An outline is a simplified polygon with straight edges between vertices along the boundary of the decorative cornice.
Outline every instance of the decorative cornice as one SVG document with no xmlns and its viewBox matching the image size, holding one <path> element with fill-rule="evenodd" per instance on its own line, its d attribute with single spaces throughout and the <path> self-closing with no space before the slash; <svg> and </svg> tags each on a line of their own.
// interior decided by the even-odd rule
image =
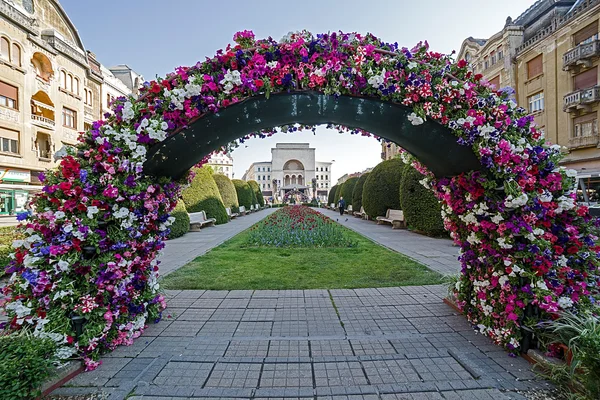
<svg viewBox="0 0 600 400">
<path fill-rule="evenodd" d="M 0 1 L 0 15 L 1 15 L 18 25 L 23 29 L 30 33 L 34 35 L 39 36 L 39 24 L 37 19 L 29 17 L 13 6 L 6 1 Z"/>
<path fill-rule="evenodd" d="M 55 49 L 59 52 L 70 58 L 74 61 L 81 64 L 85 69 L 89 68 L 86 56 L 83 55 L 76 50 L 73 46 L 54 35 L 48 35 L 42 34 L 42 38 Z"/>
<path fill-rule="evenodd" d="M 47 51 L 54 56 L 58 54 L 57 50 L 55 49 L 45 41 L 40 38 L 35 36 L 31 34 L 28 34 L 28 40 L 30 41 L 39 47 Z"/>
</svg>

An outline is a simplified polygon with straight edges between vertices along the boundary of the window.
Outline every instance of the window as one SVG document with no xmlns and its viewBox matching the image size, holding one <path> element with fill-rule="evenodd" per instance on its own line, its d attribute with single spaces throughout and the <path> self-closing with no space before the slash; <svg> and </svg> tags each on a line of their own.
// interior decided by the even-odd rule
<svg viewBox="0 0 600 400">
<path fill-rule="evenodd" d="M 60 76 L 60 87 L 63 87 L 61 88 L 66 89 L 66 84 L 67 78 L 66 71 L 62 70 Z"/>
<path fill-rule="evenodd" d="M 266 189 L 266 184 L 263 183 L 262 186 L 263 189 Z"/>
<path fill-rule="evenodd" d="M 264 175 L 262 176 L 263 180 L 266 180 L 266 176 Z"/>
<path fill-rule="evenodd" d="M 271 179 L 270 175 L 269 174 L 267 179 L 270 181 Z"/>
<path fill-rule="evenodd" d="M 322 184 L 321 182 L 320 187 L 323 188 L 324 186 L 323 182 Z"/>
<path fill-rule="evenodd" d="M 92 91 L 87 89 L 84 89 L 85 101 L 84 99 L 85 104 L 89 106 L 93 106 L 93 98 Z"/>
<path fill-rule="evenodd" d="M 267 185 L 268 189 L 272 188 L 271 187 L 270 183 L 268 184 Z"/>
<path fill-rule="evenodd" d="M 324 179 L 323 175 L 321 175 L 320 178 L 322 181 Z"/>
<path fill-rule="evenodd" d="M 470 53 L 466 53 L 465 58 L 466 61 L 469 62 L 471 61 L 471 57 L 472 58 Z"/>
<path fill-rule="evenodd" d="M 73 76 L 70 74 L 68 74 L 67 79 L 67 85 L 66 90 L 71 91 L 72 93 L 73 89 Z"/>
<path fill-rule="evenodd" d="M 496 55 L 495 51 L 492 51 L 491 56 L 491 65 L 495 65 L 496 63 Z"/>
<path fill-rule="evenodd" d="M 79 95 L 79 80 L 78 78 L 74 78 L 74 82 L 73 91 L 74 94 Z"/>
<path fill-rule="evenodd" d="M 499 75 L 493 78 L 493 79 L 489 81 L 490 84 L 494 86 L 497 91 L 500 87 L 500 77 Z"/>
<path fill-rule="evenodd" d="M 77 115 L 76 111 L 67 108 L 63 108 L 62 119 L 63 117 L 63 126 L 74 129 L 76 129 L 77 125 Z"/>
<path fill-rule="evenodd" d="M 0 151 L 6 153 L 19 154 L 19 132 L 0 127 Z"/>
<path fill-rule="evenodd" d="M 598 126 L 597 113 L 593 113 L 591 114 L 587 114 L 583 116 L 574 119 L 574 128 L 573 137 L 581 137 L 598 136 Z"/>
<path fill-rule="evenodd" d="M 21 65 L 21 51 L 20 47 L 16 44 L 13 43 L 12 47 L 11 62 L 13 64 L 20 67 Z"/>
<path fill-rule="evenodd" d="M 270 172 L 270 167 L 267 167 L 267 171 Z"/>
<path fill-rule="evenodd" d="M 542 74 L 543 72 L 543 54 L 542 56 L 541 54 L 536 57 L 528 62 L 527 63 L 528 79 L 530 79 L 537 76 Z"/>
<path fill-rule="evenodd" d="M 580 90 L 589 88 L 593 87 L 597 84 L 597 80 L 598 68 L 597 66 L 584 72 L 579 74 L 574 77 L 574 90 Z"/>
<path fill-rule="evenodd" d="M 484 69 L 488 69 L 489 67 L 489 58 L 486 56 L 484 59 Z"/>
<path fill-rule="evenodd" d="M 528 98 L 529 102 L 529 112 L 532 113 L 536 112 L 541 111 L 544 109 L 544 96 L 543 92 L 540 92 Z"/>
<path fill-rule="evenodd" d="M 328 167 L 325 167 L 325 171 L 328 171 Z"/>
<path fill-rule="evenodd" d="M 328 182 L 325 183 L 325 188 L 328 188 Z"/>
<path fill-rule="evenodd" d="M 327 174 L 326 176 L 325 174 L 325 179 L 328 180 L 329 179 Z"/>
<path fill-rule="evenodd" d="M 14 109 L 18 109 L 18 88 L 0 81 L 0 106 Z"/>
<path fill-rule="evenodd" d="M 106 103 L 106 107 L 109 108 L 110 108 L 111 101 L 111 97 L 110 94 L 107 94 Z"/>
<path fill-rule="evenodd" d="M 576 46 L 582 44 L 586 44 L 598 39 L 598 21 L 596 20 L 591 24 L 580 30 L 573 35 L 573 39 Z"/>
<path fill-rule="evenodd" d="M 0 58 L 7 60 L 7 61 L 10 60 L 10 43 L 8 39 L 4 37 L 3 37 L 1 38 L 0 39 Z"/>
<path fill-rule="evenodd" d="M 498 47 L 497 52 L 497 57 L 498 61 L 500 61 L 504 58 L 503 54 L 503 50 L 502 47 Z"/>
<path fill-rule="evenodd" d="M 33 0 L 23 0 L 22 3 L 26 11 L 32 14 L 34 13 L 34 4 Z"/>
</svg>

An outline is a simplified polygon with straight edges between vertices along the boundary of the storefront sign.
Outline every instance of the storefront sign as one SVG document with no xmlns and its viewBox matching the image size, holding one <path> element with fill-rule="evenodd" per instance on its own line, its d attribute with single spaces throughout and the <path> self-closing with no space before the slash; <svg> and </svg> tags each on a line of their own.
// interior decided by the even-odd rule
<svg viewBox="0 0 600 400">
<path fill-rule="evenodd" d="M 0 168 L 0 181 L 9 182 L 24 182 L 28 183 L 31 182 L 31 175 L 30 171 L 19 170 L 13 169 L 6 169 Z"/>
</svg>

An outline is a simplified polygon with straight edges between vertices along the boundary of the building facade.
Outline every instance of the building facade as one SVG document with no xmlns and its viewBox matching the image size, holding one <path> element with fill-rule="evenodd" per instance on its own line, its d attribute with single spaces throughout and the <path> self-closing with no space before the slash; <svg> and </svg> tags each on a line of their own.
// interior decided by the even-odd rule
<svg viewBox="0 0 600 400">
<path fill-rule="evenodd" d="M 265 198 L 275 201 L 280 200 L 290 191 L 297 191 L 311 198 L 315 197 L 322 201 L 327 201 L 327 197 L 331 184 L 331 162 L 321 162 L 315 160 L 315 148 L 311 148 L 309 143 L 278 143 L 275 148 L 271 149 L 272 157 L 271 161 L 257 162 L 253 163 L 245 173 L 242 179 L 247 181 L 254 180 L 258 182 Z"/>
<path fill-rule="evenodd" d="M 233 160 L 229 154 L 223 153 L 216 153 L 211 156 L 209 160 L 206 164 L 212 168 L 215 173 L 226 175 L 229 179 L 233 179 L 234 175 L 233 170 Z"/>
<path fill-rule="evenodd" d="M 600 47 L 598 28 L 600 17 L 600 0 L 539 0 L 514 21 L 509 17 L 502 31 L 488 39 L 466 38 L 457 57 L 468 60 L 475 71 L 499 88 L 510 86 L 515 89 L 516 102 L 533 114 L 537 125 L 549 142 L 561 145 L 566 153 L 563 164 L 580 172 L 600 171 L 600 143 L 598 133 L 598 105 L 600 101 L 599 71 Z"/>
<path fill-rule="evenodd" d="M 41 189 L 40 173 L 55 166 L 54 154 L 64 146 L 76 145 L 79 132 L 91 126 L 92 122 L 101 119 L 104 109 L 101 99 L 106 87 L 102 66 L 91 52 L 87 52 L 75 27 L 58 1 L 54 0 L 0 0 L 0 215 L 10 215 L 24 210 L 27 201 L 31 194 Z"/>
</svg>

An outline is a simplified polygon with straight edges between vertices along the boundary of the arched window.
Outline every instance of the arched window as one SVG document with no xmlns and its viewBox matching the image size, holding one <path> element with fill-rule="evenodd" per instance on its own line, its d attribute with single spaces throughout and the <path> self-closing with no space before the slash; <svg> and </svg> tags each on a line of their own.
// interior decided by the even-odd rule
<svg viewBox="0 0 600 400">
<path fill-rule="evenodd" d="M 73 89 L 73 76 L 69 74 L 67 78 L 67 85 L 66 90 L 71 91 L 72 93 Z"/>
<path fill-rule="evenodd" d="M 16 44 L 13 43 L 12 47 L 11 62 L 13 64 L 20 67 L 21 65 L 21 51 L 20 47 Z"/>
<path fill-rule="evenodd" d="M 32 57 L 31 62 L 34 67 L 37 77 L 38 77 L 47 82 L 51 79 L 54 74 L 54 72 L 52 68 L 52 64 L 49 58 L 44 54 L 40 52 L 35 52 Z"/>
<path fill-rule="evenodd" d="M 0 38 L 0 57 L 6 60 L 10 60 L 10 43 L 8 39 L 4 37 Z"/>
<path fill-rule="evenodd" d="M 77 95 L 79 95 L 79 80 L 78 78 L 74 78 L 73 94 L 74 92 Z"/>
</svg>

